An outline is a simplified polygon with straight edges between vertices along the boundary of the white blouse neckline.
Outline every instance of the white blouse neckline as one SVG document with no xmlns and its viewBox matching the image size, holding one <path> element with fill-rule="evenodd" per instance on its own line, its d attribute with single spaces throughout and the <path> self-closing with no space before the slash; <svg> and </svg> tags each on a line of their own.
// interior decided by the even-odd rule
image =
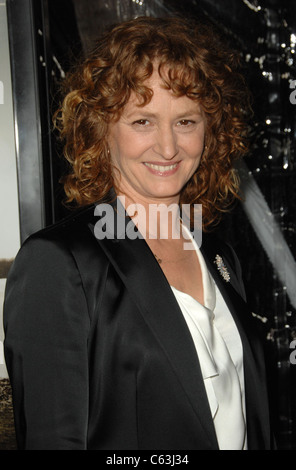
<svg viewBox="0 0 296 470">
<path fill-rule="evenodd" d="M 243 361 L 243 354 L 241 340 L 236 326 L 232 316 L 218 288 L 208 270 L 204 258 L 193 238 L 192 242 L 198 257 L 201 269 L 204 294 L 204 306 L 190 295 L 177 289 L 173 285 L 171 288 L 179 305 L 187 324 L 196 348 L 212 416 L 215 424 L 215 418 L 219 405 L 212 384 L 212 379 L 220 374 L 200 322 L 202 315 L 207 314 L 215 324 L 225 342 L 232 360 L 237 370 L 242 394 L 242 407 L 244 415 L 245 413 L 244 386 Z"/>
</svg>

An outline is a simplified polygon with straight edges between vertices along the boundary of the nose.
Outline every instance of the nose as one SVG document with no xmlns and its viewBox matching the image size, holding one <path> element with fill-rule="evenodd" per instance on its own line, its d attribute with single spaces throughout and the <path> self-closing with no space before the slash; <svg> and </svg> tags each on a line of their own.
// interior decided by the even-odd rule
<svg viewBox="0 0 296 470">
<path fill-rule="evenodd" d="M 178 147 L 177 137 L 174 131 L 170 126 L 166 126 L 166 127 L 158 130 L 157 136 L 157 140 L 154 146 L 154 151 L 165 159 L 169 160 L 173 159 L 177 154 L 179 150 Z"/>
</svg>

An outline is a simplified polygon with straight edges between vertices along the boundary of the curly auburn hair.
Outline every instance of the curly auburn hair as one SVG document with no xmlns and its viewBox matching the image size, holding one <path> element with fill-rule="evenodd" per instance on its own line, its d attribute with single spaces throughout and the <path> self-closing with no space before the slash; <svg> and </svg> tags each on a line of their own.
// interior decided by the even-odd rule
<svg viewBox="0 0 296 470">
<path fill-rule="evenodd" d="M 80 206 L 93 203 L 105 197 L 113 186 L 116 190 L 111 161 L 108 150 L 107 140 L 108 122 L 119 118 L 133 91 L 145 106 L 151 99 L 153 91 L 144 84 L 157 66 L 165 87 L 178 96 L 186 96 L 199 103 L 206 117 L 205 149 L 198 169 L 181 191 L 180 203 L 193 204 L 202 204 L 204 229 L 220 218 L 221 214 L 238 195 L 238 179 L 232 163 L 247 152 L 247 116 L 250 109 L 248 92 L 239 70 L 239 55 L 227 47 L 211 27 L 179 18 L 168 17 L 164 18 L 140 17 L 117 25 L 102 35 L 89 57 L 74 69 L 65 82 L 67 91 L 63 102 L 56 114 L 55 123 L 65 141 L 64 154 L 71 166 L 71 172 L 64 179 L 64 187 L 68 203 L 73 202 Z"/>
</svg>

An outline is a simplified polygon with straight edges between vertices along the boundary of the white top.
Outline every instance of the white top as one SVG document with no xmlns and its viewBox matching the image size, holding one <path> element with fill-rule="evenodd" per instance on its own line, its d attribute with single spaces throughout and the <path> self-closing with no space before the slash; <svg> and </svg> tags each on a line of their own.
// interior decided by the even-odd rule
<svg viewBox="0 0 296 470">
<path fill-rule="evenodd" d="M 202 305 L 191 296 L 171 286 L 173 292 L 183 314 L 193 339 L 195 345 L 199 360 L 209 403 L 220 448 L 241 450 L 247 448 L 246 439 L 243 437 L 234 444 L 228 441 L 236 441 L 232 437 L 227 440 L 227 419 L 221 421 L 223 411 L 220 412 L 219 408 L 217 388 L 219 384 L 216 377 L 219 376 L 219 367 L 213 356 L 209 340 L 207 339 L 206 328 L 202 328 L 204 324 L 201 316 L 206 313 L 214 323 L 216 328 L 224 340 L 223 343 L 225 349 L 225 344 L 236 370 L 239 381 L 236 394 L 240 395 L 236 401 L 232 399 L 223 403 L 224 413 L 233 412 L 234 416 L 241 411 L 244 418 L 239 423 L 239 432 L 234 433 L 242 436 L 246 436 L 245 415 L 245 392 L 243 368 L 243 351 L 240 337 L 236 326 L 232 316 L 216 284 L 208 271 L 206 264 L 202 255 L 194 240 L 192 240 L 198 256 L 202 274 L 203 287 L 204 293 L 204 305 Z M 229 430 L 229 436 L 233 436 L 233 430 Z M 220 422 L 218 417 L 219 412 L 221 413 Z M 241 410 L 234 409 L 239 406 Z M 223 396 L 223 390 L 219 396 Z"/>
</svg>

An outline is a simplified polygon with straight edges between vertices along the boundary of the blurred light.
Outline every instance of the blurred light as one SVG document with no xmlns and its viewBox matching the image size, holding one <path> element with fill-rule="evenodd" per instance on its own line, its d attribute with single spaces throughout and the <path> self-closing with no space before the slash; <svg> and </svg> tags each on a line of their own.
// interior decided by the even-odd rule
<svg viewBox="0 0 296 470">
<path fill-rule="evenodd" d="M 273 74 L 270 72 L 264 71 L 263 70 L 262 75 L 268 79 L 269 81 L 273 81 Z"/>
<path fill-rule="evenodd" d="M 249 0 L 243 0 L 243 1 L 249 8 L 257 13 L 257 12 L 261 11 L 262 7 L 260 5 L 256 6 L 252 4 Z"/>
</svg>

